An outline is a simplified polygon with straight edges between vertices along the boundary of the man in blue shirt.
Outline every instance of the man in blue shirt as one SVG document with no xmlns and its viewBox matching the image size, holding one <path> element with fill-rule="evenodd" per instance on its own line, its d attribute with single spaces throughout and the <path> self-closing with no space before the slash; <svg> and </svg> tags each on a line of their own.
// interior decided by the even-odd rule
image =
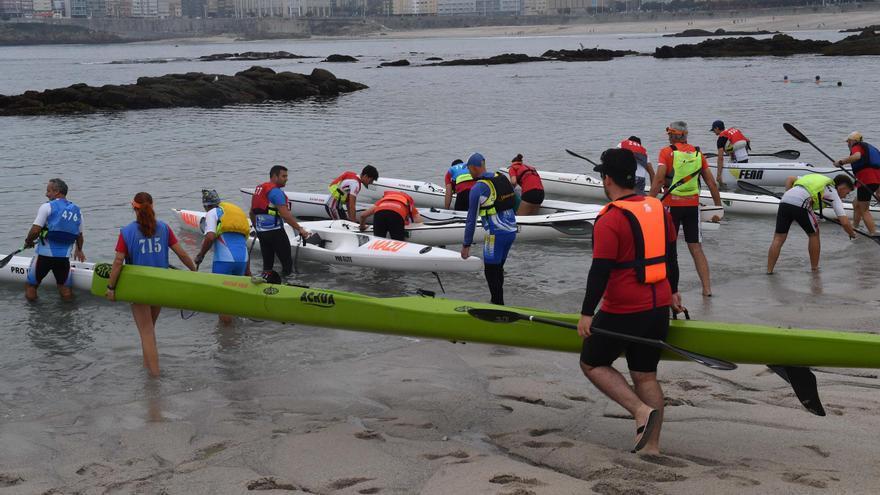
<svg viewBox="0 0 880 495">
<path fill-rule="evenodd" d="M 290 225 L 304 240 L 311 234 L 299 225 L 289 208 L 287 197 L 283 190 L 288 180 L 288 168 L 279 165 L 270 168 L 269 181 L 256 187 L 252 200 L 250 218 L 259 240 L 263 259 L 263 271 L 272 271 L 276 254 L 282 265 L 282 276 L 289 276 L 293 270 L 290 241 L 284 228 L 284 223 Z"/>
<path fill-rule="evenodd" d="M 82 214 L 78 206 L 67 200 L 68 186 L 62 179 L 54 178 L 47 183 L 46 196 L 49 200 L 40 207 L 32 226 L 26 237 L 24 244 L 28 248 L 36 246 L 36 254 L 28 271 L 26 290 L 26 298 L 31 301 L 37 300 L 37 288 L 51 270 L 62 298 L 66 300 L 72 299 L 70 271 L 70 260 L 71 250 L 75 247 L 73 255 L 76 260 L 85 261 L 85 256 L 82 250 L 84 239 L 82 233 Z"/>
<path fill-rule="evenodd" d="M 491 302 L 498 305 L 503 305 L 504 262 L 516 237 L 517 228 L 515 215 L 516 195 L 508 179 L 503 175 L 487 173 L 484 156 L 475 152 L 466 163 L 469 171 L 476 181 L 469 193 L 468 213 L 461 255 L 464 259 L 468 259 L 476 226 L 476 219 L 479 214 L 482 226 L 487 232 L 484 243 L 483 255 L 485 276 L 490 290 Z"/>
</svg>

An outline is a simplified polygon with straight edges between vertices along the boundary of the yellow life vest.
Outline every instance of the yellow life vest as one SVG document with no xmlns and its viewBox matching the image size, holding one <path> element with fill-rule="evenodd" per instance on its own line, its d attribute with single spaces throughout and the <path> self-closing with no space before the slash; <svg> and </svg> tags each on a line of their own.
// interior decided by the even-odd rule
<svg viewBox="0 0 880 495">
<path fill-rule="evenodd" d="M 236 205 L 228 202 L 222 202 L 218 205 L 223 211 L 222 217 L 218 220 L 217 233 L 218 236 L 224 233 L 238 233 L 247 236 L 250 234 L 250 226 L 247 217 L 242 209 Z"/>
<path fill-rule="evenodd" d="M 822 211 L 824 191 L 827 186 L 835 184 L 832 178 L 819 174 L 808 174 L 801 177 L 795 181 L 794 186 L 798 186 L 804 188 L 809 192 L 812 202 L 813 210 L 818 211 Z"/>
<path fill-rule="evenodd" d="M 698 149 L 691 152 L 681 151 L 677 150 L 673 144 L 673 162 L 672 166 L 674 174 L 670 184 L 675 184 L 680 180 L 701 169 L 702 163 L 702 154 Z M 669 194 L 673 196 L 693 196 L 699 194 L 699 181 L 696 176 L 691 178 L 674 189 Z"/>
</svg>

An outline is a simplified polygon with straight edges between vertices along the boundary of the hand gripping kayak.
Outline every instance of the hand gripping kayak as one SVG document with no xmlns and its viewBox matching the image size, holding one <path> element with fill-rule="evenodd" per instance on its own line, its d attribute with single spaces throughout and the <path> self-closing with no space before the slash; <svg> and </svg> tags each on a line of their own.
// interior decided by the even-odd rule
<svg viewBox="0 0 880 495">
<path fill-rule="evenodd" d="M 659 340 L 627 335 L 599 328 L 594 327 L 590 330 L 596 334 L 671 351 L 683 357 L 713 369 L 722 370 L 733 370 L 737 368 L 737 364 L 686 350 Z M 497 323 L 513 323 L 517 321 L 530 321 L 577 330 L 577 325 L 546 318 L 503 310 L 471 308 L 467 312 L 474 317 L 486 321 Z"/>
</svg>

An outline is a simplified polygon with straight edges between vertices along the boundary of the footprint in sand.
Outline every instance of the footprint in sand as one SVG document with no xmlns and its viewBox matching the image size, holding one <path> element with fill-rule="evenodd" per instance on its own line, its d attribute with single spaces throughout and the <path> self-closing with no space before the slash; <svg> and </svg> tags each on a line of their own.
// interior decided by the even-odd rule
<svg viewBox="0 0 880 495">
<path fill-rule="evenodd" d="M 377 487 L 370 487 L 372 488 L 367 488 L 359 490 L 358 491 L 359 494 L 366 495 L 371 495 L 379 493 L 381 489 Z"/>
<path fill-rule="evenodd" d="M 370 440 L 374 440 L 372 439 L 378 440 L 384 442 L 385 440 L 380 433 L 372 430 L 366 430 L 359 432 L 355 433 L 354 436 L 359 439 Z"/>
<path fill-rule="evenodd" d="M 629 481 L 624 483 L 620 482 L 602 481 L 593 485 L 591 488 L 593 492 L 603 495 L 661 495 L 664 493 L 657 488 L 652 486 Z"/>
<path fill-rule="evenodd" d="M 548 428 L 544 429 L 532 429 L 528 430 L 529 436 L 534 437 L 539 437 L 551 433 L 561 432 L 563 430 L 559 428 Z"/>
<path fill-rule="evenodd" d="M 791 483 L 798 484 L 815 488 L 819 488 L 823 489 L 827 488 L 827 484 L 825 481 L 814 478 L 808 473 L 785 472 L 782 476 L 783 481 Z"/>
<path fill-rule="evenodd" d="M 722 466 L 724 463 L 718 460 L 693 455 L 689 454 L 683 454 L 671 453 L 666 455 L 686 460 L 698 465 L 706 467 L 711 467 Z"/>
<path fill-rule="evenodd" d="M 686 405 L 688 406 L 695 407 L 692 401 L 686 399 L 674 398 L 666 396 L 664 400 L 665 406 L 670 407 Z"/>
<path fill-rule="evenodd" d="M 637 457 L 642 461 L 667 467 L 676 468 L 683 468 L 689 465 L 685 462 L 681 461 L 668 456 L 649 454 L 642 454 Z"/>
<path fill-rule="evenodd" d="M 737 485 L 742 487 L 757 486 L 761 484 L 760 481 L 743 476 L 730 473 L 724 470 L 714 470 L 712 471 L 718 479 L 727 481 L 731 481 Z"/>
<path fill-rule="evenodd" d="M 815 445 L 805 445 L 804 447 L 809 450 L 812 451 L 820 456 L 824 458 L 826 458 L 830 457 L 830 453 L 827 452 L 821 449 L 819 446 Z"/>
<path fill-rule="evenodd" d="M 524 478 L 510 474 L 499 474 L 491 478 L 489 482 L 494 484 L 507 485 L 512 483 L 516 483 L 531 486 L 541 486 L 546 484 L 535 478 Z"/>
<path fill-rule="evenodd" d="M 470 457 L 469 454 L 461 450 L 457 450 L 446 454 L 423 454 L 422 457 L 429 460 L 435 460 L 443 458 L 450 457 L 458 459 L 465 459 Z"/>
<path fill-rule="evenodd" d="M 110 474 L 113 470 L 111 467 L 96 463 L 89 463 L 91 464 L 84 465 L 75 471 L 77 475 L 90 475 L 96 477 L 102 477 Z"/>
<path fill-rule="evenodd" d="M 22 477 L 8 474 L 0 474 L 0 487 L 9 487 L 14 486 L 21 483 L 25 481 Z"/>
<path fill-rule="evenodd" d="M 334 481 L 330 483 L 329 488 L 334 491 L 344 489 L 365 482 L 374 480 L 374 478 L 355 477 L 351 478 L 345 478 Z"/>
<path fill-rule="evenodd" d="M 523 446 L 531 448 L 569 448 L 575 445 L 571 442 L 567 441 L 553 442 L 527 441 L 522 444 Z"/>
<path fill-rule="evenodd" d="M 218 442 L 197 450 L 193 455 L 192 460 L 199 461 L 205 460 L 216 454 L 225 450 L 229 445 L 225 442 Z"/>
<path fill-rule="evenodd" d="M 274 477 L 268 477 L 266 478 L 262 478 L 248 482 L 246 486 L 248 490 L 256 490 L 260 491 L 265 490 L 287 490 L 292 491 L 299 490 L 301 488 L 289 483 L 279 483 Z"/>
<path fill-rule="evenodd" d="M 547 402 L 543 399 L 530 397 L 509 395 L 497 395 L 498 398 L 516 401 L 534 405 L 538 405 L 560 410 L 567 410 L 572 408 L 572 405 L 554 402 Z"/>
</svg>

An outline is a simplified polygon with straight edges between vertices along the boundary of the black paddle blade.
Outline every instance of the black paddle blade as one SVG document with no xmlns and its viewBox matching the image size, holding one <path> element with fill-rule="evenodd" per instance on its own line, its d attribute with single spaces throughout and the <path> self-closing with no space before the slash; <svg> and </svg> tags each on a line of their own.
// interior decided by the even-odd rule
<svg viewBox="0 0 880 495">
<path fill-rule="evenodd" d="M 800 152 L 796 150 L 783 150 L 773 154 L 777 158 L 789 160 L 797 160 L 800 156 Z"/>
<path fill-rule="evenodd" d="M 4 267 L 11 261 L 13 257 L 20 253 L 23 249 L 19 249 L 8 255 L 1 260 L 0 261 L 0 268 Z"/>
<path fill-rule="evenodd" d="M 472 316 L 479 319 L 495 323 L 512 323 L 521 320 L 528 320 L 518 313 L 510 311 L 479 308 L 470 308 L 466 311 Z"/>
<path fill-rule="evenodd" d="M 784 123 L 783 128 L 791 135 L 796 139 L 802 142 L 806 143 L 810 143 L 810 140 L 802 133 L 796 128 L 792 125 L 788 123 Z"/>
<path fill-rule="evenodd" d="M 775 365 L 768 365 L 769 368 L 791 385 L 797 397 L 805 408 L 810 412 L 818 416 L 825 416 L 826 414 L 818 394 L 817 383 L 815 376 L 808 367 L 781 366 Z"/>
<path fill-rule="evenodd" d="M 756 194 L 763 195 L 767 195 L 779 198 L 781 197 L 781 195 L 765 188 L 764 187 L 741 180 L 737 180 L 737 186 L 742 190 Z"/>
<path fill-rule="evenodd" d="M 732 370 L 737 369 L 737 365 L 734 363 L 704 355 L 699 354 L 668 344 L 667 343 L 668 348 L 673 351 L 698 363 L 713 369 L 720 370 Z"/>
</svg>

